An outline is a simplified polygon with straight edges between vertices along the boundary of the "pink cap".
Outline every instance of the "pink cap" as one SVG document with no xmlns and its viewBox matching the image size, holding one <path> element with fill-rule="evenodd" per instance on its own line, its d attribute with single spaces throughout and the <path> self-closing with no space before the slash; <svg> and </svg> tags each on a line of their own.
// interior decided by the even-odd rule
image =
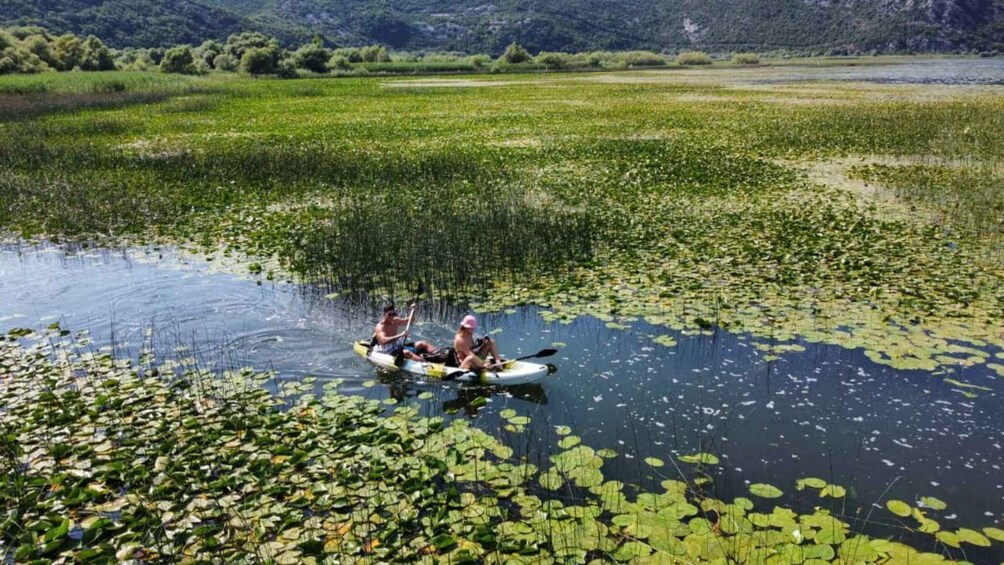
<svg viewBox="0 0 1004 565">
<path fill-rule="evenodd" d="M 461 322 L 461 326 L 469 329 L 473 331 L 477 331 L 478 323 L 476 319 L 473 315 L 466 315 Z"/>
</svg>

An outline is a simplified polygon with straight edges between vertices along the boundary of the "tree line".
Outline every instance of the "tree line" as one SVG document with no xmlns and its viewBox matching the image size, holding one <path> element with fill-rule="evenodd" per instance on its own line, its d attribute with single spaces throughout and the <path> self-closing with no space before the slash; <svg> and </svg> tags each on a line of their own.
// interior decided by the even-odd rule
<svg viewBox="0 0 1004 565">
<path fill-rule="evenodd" d="M 169 48 L 128 48 L 120 50 L 108 49 L 98 37 L 90 36 L 82 39 L 72 33 L 56 36 L 39 26 L 0 29 L 0 74 L 78 71 L 130 70 L 197 75 L 213 72 L 240 72 L 256 76 L 294 77 L 304 73 L 325 74 L 363 74 L 369 72 L 443 72 L 525 70 L 539 69 L 550 70 L 599 68 L 625 68 L 663 66 L 674 62 L 681 65 L 711 64 L 711 57 L 702 52 L 688 52 L 675 55 L 645 51 L 602 51 L 583 53 L 541 52 L 534 56 L 518 43 L 512 42 L 496 60 L 485 54 L 391 52 L 383 45 L 330 48 L 320 36 L 296 49 L 283 49 L 276 38 L 256 32 L 244 32 L 231 35 L 225 42 L 207 40 L 197 46 L 181 45 Z M 753 53 L 737 54 L 732 61 L 738 64 L 759 64 L 759 57 Z"/>
</svg>

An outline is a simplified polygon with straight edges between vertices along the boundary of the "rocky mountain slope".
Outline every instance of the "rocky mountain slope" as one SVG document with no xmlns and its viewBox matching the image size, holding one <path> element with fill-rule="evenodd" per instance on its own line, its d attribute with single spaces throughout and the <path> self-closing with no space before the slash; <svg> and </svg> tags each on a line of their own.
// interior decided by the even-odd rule
<svg viewBox="0 0 1004 565">
<path fill-rule="evenodd" d="M 0 0 L 0 25 L 40 24 L 58 32 L 67 31 L 97 35 L 115 47 L 197 43 L 206 38 L 223 38 L 237 30 L 257 30 L 275 35 L 288 44 L 301 43 L 320 33 L 332 44 L 357 45 L 379 42 L 397 48 L 499 53 L 511 40 L 520 41 L 533 52 L 544 50 L 578 51 L 608 49 L 640 49 L 663 50 L 701 49 L 714 51 L 786 49 L 805 52 L 942 51 L 1004 49 L 1004 0 L 479 0 L 167 0 Z"/>
</svg>

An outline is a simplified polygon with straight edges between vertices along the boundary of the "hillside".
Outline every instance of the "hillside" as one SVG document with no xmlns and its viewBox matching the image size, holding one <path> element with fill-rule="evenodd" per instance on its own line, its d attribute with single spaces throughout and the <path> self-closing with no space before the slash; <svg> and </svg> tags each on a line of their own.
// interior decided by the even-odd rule
<svg viewBox="0 0 1004 565">
<path fill-rule="evenodd" d="M 197 43 L 206 38 L 223 38 L 237 30 L 255 30 L 272 34 L 289 44 L 305 41 L 318 32 L 334 44 L 357 45 L 379 42 L 397 48 L 500 52 L 509 41 L 518 40 L 532 51 L 549 50 L 576 51 L 611 49 L 801 50 L 904 51 L 943 51 L 1004 48 L 1004 0 L 634 0 L 498 0 L 483 3 L 455 0 L 157 0 L 0 0 L 0 25 L 38 24 L 58 32 L 67 31 L 97 35 L 116 47 Z"/>
</svg>

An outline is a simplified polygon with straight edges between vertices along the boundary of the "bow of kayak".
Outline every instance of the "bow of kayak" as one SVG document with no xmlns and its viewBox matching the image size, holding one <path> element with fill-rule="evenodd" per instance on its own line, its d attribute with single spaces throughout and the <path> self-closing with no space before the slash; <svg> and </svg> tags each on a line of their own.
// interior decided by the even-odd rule
<svg viewBox="0 0 1004 565">
<path fill-rule="evenodd" d="M 379 367 L 394 370 L 401 370 L 419 376 L 437 380 L 466 382 L 490 385 L 510 385 L 527 384 L 539 382 L 551 372 L 547 365 L 516 360 L 506 362 L 501 370 L 476 373 L 439 363 L 423 362 L 404 359 L 400 367 L 396 366 L 394 356 L 370 350 L 369 341 L 356 341 L 353 348 L 356 353 Z"/>
</svg>

